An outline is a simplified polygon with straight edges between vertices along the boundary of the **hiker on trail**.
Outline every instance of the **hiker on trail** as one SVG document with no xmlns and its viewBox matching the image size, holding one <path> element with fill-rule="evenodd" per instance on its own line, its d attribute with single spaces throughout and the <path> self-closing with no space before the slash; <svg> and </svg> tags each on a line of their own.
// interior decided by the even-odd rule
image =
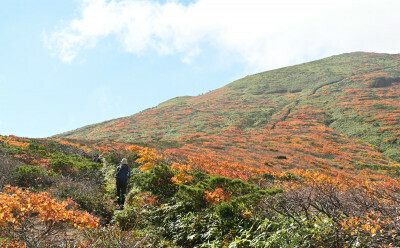
<svg viewBox="0 0 400 248">
<path fill-rule="evenodd" d="M 125 197 L 128 181 L 129 176 L 130 178 L 130 169 L 128 165 L 126 157 L 121 160 L 121 163 L 117 168 L 115 176 L 116 180 L 117 192 L 117 201 L 120 206 L 123 207 L 125 201 Z"/>
<path fill-rule="evenodd" d="M 102 155 L 98 156 L 100 155 L 96 154 L 95 155 L 92 161 L 92 162 L 101 163 L 102 163 Z"/>
</svg>

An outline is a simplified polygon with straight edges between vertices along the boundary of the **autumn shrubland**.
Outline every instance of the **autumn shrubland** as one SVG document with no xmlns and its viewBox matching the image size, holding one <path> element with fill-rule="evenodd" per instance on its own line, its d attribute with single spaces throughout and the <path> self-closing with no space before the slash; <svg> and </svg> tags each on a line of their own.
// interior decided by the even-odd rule
<svg viewBox="0 0 400 248">
<path fill-rule="evenodd" d="M 28 147 L 19 149 L 13 145 L 2 143 L 2 152 L 18 150 L 17 154 L 7 154 L 7 160 L 13 160 L 14 167 L 10 169 L 2 163 L 2 168 L 10 170 L 10 175 L 23 168 L 41 172 L 27 177 L 32 184 L 22 184 L 12 176 L 4 184 L 1 196 L 2 224 L 11 230 L 1 234 L 3 244 L 9 247 L 25 245 L 29 247 L 51 246 L 56 247 L 74 246 L 89 247 L 220 247 L 377 247 L 395 246 L 399 244 L 398 231 L 400 191 L 395 174 L 368 174 L 364 172 L 354 175 L 353 171 L 345 169 L 328 173 L 327 168 L 274 170 L 268 172 L 253 170 L 251 174 L 233 172 L 244 169 L 227 163 L 213 162 L 207 157 L 193 157 L 152 148 L 113 142 L 87 145 L 86 156 L 80 148 L 85 146 L 79 142 L 69 144 L 55 156 L 53 147 L 62 148 L 51 139 L 30 140 L 25 138 L 26 143 L 39 142 L 46 153 L 37 154 Z M 130 163 L 132 172 L 124 210 L 115 210 L 114 197 L 115 185 L 113 175 L 116 165 L 114 161 L 120 156 L 129 156 L 135 160 Z M 78 164 L 74 172 L 55 171 L 51 166 L 51 158 L 58 160 L 62 156 L 72 168 Z M 101 165 L 86 167 L 78 165 L 86 162 L 90 164 L 90 152 L 102 152 L 106 159 Z M 206 172 L 219 165 L 229 177 Z M 27 161 L 46 159 L 41 156 L 51 157 L 47 164 L 27 164 Z M 52 176 L 48 184 L 42 184 L 43 175 Z M 66 238 L 75 229 L 73 237 Z M 17 220 L 19 227 L 12 224 Z M 17 141 L 21 138 L 11 137 Z"/>
<path fill-rule="evenodd" d="M 214 91 L 194 97 L 178 97 L 135 115 L 88 126 L 47 139 L 32 139 L 13 136 L 0 136 L 0 148 L 1 224 L 13 231 L 0 233 L 0 240 L 4 246 L 55 247 L 318 247 L 400 247 L 400 207 L 400 188 L 398 184 L 400 169 L 399 137 L 400 55 L 351 53 L 303 64 L 248 76 Z M 115 168 L 123 157 L 128 158 L 132 174 L 129 180 L 127 199 L 123 210 L 115 210 Z M 102 153 L 105 160 L 100 164 L 91 162 L 92 155 Z M 50 207 L 45 207 L 41 202 L 51 202 Z M 57 215 L 52 209 L 60 209 Z"/>
<path fill-rule="evenodd" d="M 313 162 L 330 167 L 356 166 L 351 157 L 365 158 L 368 152 L 370 157 L 384 156 L 400 163 L 398 142 L 399 116 L 398 94 L 400 85 L 399 55 L 363 53 L 351 53 L 330 57 L 325 59 L 248 76 L 231 83 L 217 90 L 194 97 L 186 97 L 176 98 L 131 116 L 96 124 L 58 135 L 58 137 L 101 141 L 112 141 L 142 144 L 195 156 L 209 156 L 221 162 L 226 161 L 240 165 L 262 168 L 265 163 L 278 167 L 299 167 L 308 168 Z M 362 163 L 387 166 L 376 160 Z M 278 159 L 279 156 L 287 156 L 287 160 Z M 343 165 L 344 160 L 351 163 Z"/>
</svg>

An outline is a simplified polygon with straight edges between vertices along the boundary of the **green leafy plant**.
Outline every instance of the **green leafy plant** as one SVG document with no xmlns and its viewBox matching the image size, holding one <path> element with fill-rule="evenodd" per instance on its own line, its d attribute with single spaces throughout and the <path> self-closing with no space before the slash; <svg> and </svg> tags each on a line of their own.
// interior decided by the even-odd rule
<svg viewBox="0 0 400 248">
<path fill-rule="evenodd" d="M 48 187 L 52 185 L 55 181 L 57 177 L 56 173 L 48 172 L 46 169 L 39 167 L 28 165 L 21 165 L 15 167 L 11 174 L 12 180 L 17 186 L 26 187 L 32 186 L 33 187 Z"/>
</svg>

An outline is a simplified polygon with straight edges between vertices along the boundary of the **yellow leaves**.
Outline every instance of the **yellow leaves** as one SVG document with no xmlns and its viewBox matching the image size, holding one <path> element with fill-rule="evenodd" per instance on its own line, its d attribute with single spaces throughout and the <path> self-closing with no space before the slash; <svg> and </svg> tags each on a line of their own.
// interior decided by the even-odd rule
<svg viewBox="0 0 400 248">
<path fill-rule="evenodd" d="M 248 218 L 252 217 L 252 212 L 248 210 L 244 210 L 242 211 L 242 215 L 244 218 Z"/>
<path fill-rule="evenodd" d="M 128 145 L 125 149 L 130 152 L 138 152 L 142 149 L 143 149 L 142 147 L 135 145 Z"/>
<path fill-rule="evenodd" d="M 154 163 L 150 162 L 148 162 L 140 166 L 140 170 L 143 172 L 149 171 L 154 165 Z"/>
<path fill-rule="evenodd" d="M 372 233 L 372 230 L 371 229 L 374 229 L 374 232 L 373 233 L 377 232 L 376 231 L 374 228 L 371 228 L 371 224 L 370 226 L 367 222 L 366 224 L 360 226 L 366 231 L 370 231 L 371 230 Z"/>
<path fill-rule="evenodd" d="M 80 229 L 85 227 L 94 228 L 98 226 L 99 219 L 85 212 L 79 211 L 72 209 L 67 209 L 70 205 L 69 201 L 58 202 L 47 193 L 46 192 L 38 193 L 33 193 L 28 190 L 23 190 L 19 188 L 8 186 L 4 188 L 4 192 L 0 194 L 0 226 L 6 227 L 11 230 L 9 234 L 11 238 L 14 237 L 14 232 L 23 230 L 27 225 L 33 221 L 38 221 L 48 226 L 60 222 L 69 223 Z M 22 243 L 19 247 L 23 247 Z M 31 229 L 27 229 L 28 232 Z"/>
<path fill-rule="evenodd" d="M 145 172 L 146 171 L 150 170 L 155 164 L 157 162 L 161 160 L 162 158 L 162 156 L 158 155 L 156 150 L 147 147 L 145 148 L 140 148 L 139 152 L 138 150 L 138 154 L 139 158 L 135 162 L 142 163 L 144 164 L 140 166 L 141 171 Z"/>
<path fill-rule="evenodd" d="M 189 175 L 188 175 L 185 173 L 180 173 L 171 178 L 171 180 L 175 185 L 179 185 L 187 183 L 193 180 L 193 176 Z"/>
<path fill-rule="evenodd" d="M 341 222 L 340 225 L 342 228 L 349 231 L 351 235 L 361 234 L 368 235 L 372 237 L 376 236 L 378 234 L 382 235 L 387 227 L 387 225 L 391 225 L 395 222 L 389 218 L 382 218 L 382 213 L 371 211 L 364 213 L 363 217 L 349 217 Z M 395 230 L 391 230 L 390 232 L 395 233 Z M 386 228 L 385 227 L 386 224 Z"/>
<path fill-rule="evenodd" d="M 206 201 L 210 204 L 217 204 L 224 201 L 229 201 L 231 197 L 230 195 L 226 194 L 222 188 L 217 188 L 212 192 L 211 192 L 207 190 L 205 192 L 205 197 Z"/>
<path fill-rule="evenodd" d="M 192 167 L 190 165 L 186 165 L 178 163 L 175 162 L 171 167 L 172 170 L 178 170 L 179 172 L 190 171 L 192 170 Z"/>
<path fill-rule="evenodd" d="M 180 171 L 178 172 L 180 173 L 171 178 L 171 180 L 175 185 L 179 185 L 187 183 L 193 180 L 193 176 L 187 174 L 187 172 L 191 171 L 192 169 L 193 168 L 189 165 L 186 165 L 178 163 L 174 163 L 171 167 L 172 170 Z"/>
</svg>

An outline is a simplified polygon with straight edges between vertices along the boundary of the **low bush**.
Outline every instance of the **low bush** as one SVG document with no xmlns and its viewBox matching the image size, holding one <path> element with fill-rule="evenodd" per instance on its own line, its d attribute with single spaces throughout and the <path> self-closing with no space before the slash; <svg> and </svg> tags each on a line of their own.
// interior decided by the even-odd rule
<svg viewBox="0 0 400 248">
<path fill-rule="evenodd" d="M 175 196 L 177 201 L 181 202 L 186 208 L 188 210 L 192 211 L 199 210 L 206 207 L 207 202 L 206 201 L 204 197 L 205 196 L 204 189 L 205 188 L 195 186 L 181 185 L 180 185 L 177 193 Z"/>
<path fill-rule="evenodd" d="M 107 226 L 103 227 L 99 227 L 95 229 L 89 229 L 85 231 L 84 236 L 84 242 L 79 246 L 83 248 L 114 247 L 122 248 L 143 247 L 174 248 L 176 247 L 170 242 L 160 239 L 160 237 L 152 233 L 142 233 L 136 230 L 123 231 L 117 226 Z"/>
<path fill-rule="evenodd" d="M 43 168 L 30 165 L 19 165 L 21 166 L 16 166 L 12 172 L 11 176 L 11 180 L 14 185 L 22 187 L 48 187 L 52 185 L 55 181 L 57 176 L 54 172 L 49 172 Z"/>
<path fill-rule="evenodd" d="M 168 165 L 161 164 L 157 166 L 153 166 L 149 171 L 135 175 L 133 176 L 132 181 L 143 191 L 148 191 L 152 193 L 162 200 L 167 200 L 175 195 L 177 188 L 170 179 L 175 175 Z"/>
<path fill-rule="evenodd" d="M 119 227 L 123 230 L 130 230 L 136 227 L 137 222 L 137 218 L 139 214 L 136 208 L 137 207 L 130 206 L 126 206 L 124 209 L 124 210 L 116 212 L 114 216 L 114 220 L 118 223 Z"/>
<path fill-rule="evenodd" d="M 53 238 L 56 233 L 64 228 L 63 224 L 68 224 L 72 227 L 83 229 L 84 228 L 94 228 L 98 226 L 98 218 L 92 216 L 85 212 L 75 210 L 72 202 L 67 200 L 60 202 L 53 198 L 46 192 L 35 193 L 15 187 L 4 187 L 0 196 L 0 209 L 2 209 L 0 216 L 0 243 L 2 247 L 55 247 Z"/>
<path fill-rule="evenodd" d="M 139 173 L 132 181 L 139 187 L 133 189 L 127 198 L 126 210 L 120 212 L 116 218 L 121 227 L 129 229 L 133 227 L 147 229 L 154 233 L 158 233 L 167 240 L 171 241 L 176 245 L 183 247 L 197 247 L 217 240 L 221 244 L 232 242 L 240 233 L 249 229 L 257 222 L 253 221 L 266 217 L 259 208 L 259 204 L 266 194 L 277 194 L 280 189 L 264 190 L 252 184 L 239 180 L 206 174 L 200 171 L 194 171 L 190 172 L 193 177 L 191 182 L 177 186 L 170 182 L 174 174 L 167 165 L 155 166 L 149 172 Z M 140 191 L 148 191 L 159 199 L 151 208 L 148 203 L 146 210 L 131 206 L 138 202 L 137 197 L 141 194 Z"/>
<path fill-rule="evenodd" d="M 67 180 L 59 184 L 53 193 L 56 196 L 62 198 L 70 198 L 79 205 L 80 208 L 94 215 L 102 217 L 102 223 L 109 223 L 113 216 L 115 206 L 113 201 L 111 197 L 105 193 L 105 189 L 100 186 L 92 181 L 88 180 L 79 182 Z"/>
<path fill-rule="evenodd" d="M 63 154 L 57 154 L 59 155 L 55 155 L 51 160 L 49 166 L 55 171 L 64 173 L 69 172 L 73 169 L 74 165 L 74 162 L 67 156 Z"/>
<path fill-rule="evenodd" d="M 9 184 L 13 183 L 12 180 L 12 174 L 15 169 L 15 167 L 20 166 L 21 166 L 21 162 L 20 162 L 17 160 L 10 158 L 5 157 L 1 157 L 0 160 L 0 187 L 3 187 Z"/>
<path fill-rule="evenodd" d="M 86 170 L 93 169 L 97 168 L 101 166 L 101 164 L 93 162 L 90 161 L 85 158 L 77 156 L 70 156 L 63 154 L 57 154 L 52 157 L 49 165 L 53 170 L 57 172 L 61 172 L 63 174 L 70 174 L 76 172 L 80 170 Z"/>
<path fill-rule="evenodd" d="M 400 82 L 400 78 L 398 77 L 376 77 L 368 84 L 366 85 L 370 88 L 378 88 L 391 86 L 393 82 Z"/>
<path fill-rule="evenodd" d="M 43 157 L 47 157 L 48 154 L 45 147 L 38 143 L 34 142 L 30 142 L 28 148 L 31 151 L 35 154 L 39 155 Z"/>
<path fill-rule="evenodd" d="M 138 157 L 138 156 L 137 152 L 131 152 L 125 151 L 123 152 L 113 152 L 108 154 L 104 157 L 107 162 L 113 164 L 117 165 L 121 163 L 122 158 L 127 158 L 129 164 L 136 164 L 135 162 Z"/>
</svg>

